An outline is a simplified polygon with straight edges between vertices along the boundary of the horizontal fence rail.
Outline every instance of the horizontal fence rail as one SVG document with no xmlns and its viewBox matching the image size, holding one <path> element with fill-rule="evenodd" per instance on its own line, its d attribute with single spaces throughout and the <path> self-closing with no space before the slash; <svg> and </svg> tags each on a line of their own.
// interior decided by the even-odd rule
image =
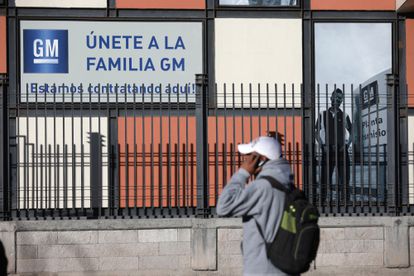
<svg viewBox="0 0 414 276">
<path fill-rule="evenodd" d="M 414 144 L 410 144 L 405 163 L 401 163 L 407 172 L 408 185 L 391 182 L 389 166 L 393 161 L 389 141 L 394 134 L 392 130 L 393 88 L 380 81 L 358 85 L 318 85 L 311 91 L 305 91 L 301 84 L 217 84 L 213 87 L 200 86 L 196 89 L 188 89 L 189 93 L 112 95 L 111 101 L 84 95 L 71 102 L 69 95 L 55 101 L 48 95 L 22 95 L 18 92 L 8 91 L 7 105 L 2 114 L 6 114 L 8 153 L 4 155 L 8 179 L 2 187 L 2 214 L 4 219 L 73 218 L 108 218 L 212 216 L 222 189 L 241 165 L 244 157 L 237 152 L 237 145 L 271 133 L 277 133 L 282 143 L 283 156 L 290 162 L 295 185 L 306 192 L 310 201 L 318 207 L 323 214 L 387 214 L 403 205 L 407 214 L 414 207 L 413 160 Z M 2 82 L 2 100 L 6 92 L 6 84 Z M 304 104 L 306 98 L 312 97 L 310 106 Z M 205 128 L 196 128 L 200 122 L 205 122 Z M 199 112 L 204 107 L 205 113 Z"/>
</svg>

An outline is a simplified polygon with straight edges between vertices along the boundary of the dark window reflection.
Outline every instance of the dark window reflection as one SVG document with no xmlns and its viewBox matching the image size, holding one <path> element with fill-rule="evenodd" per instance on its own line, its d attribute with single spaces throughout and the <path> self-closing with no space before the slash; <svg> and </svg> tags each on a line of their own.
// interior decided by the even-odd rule
<svg viewBox="0 0 414 276">
<path fill-rule="evenodd" d="M 297 5 L 297 0 L 220 0 L 219 3 L 221 5 L 231 5 L 250 6 L 293 6 Z"/>
<path fill-rule="evenodd" d="M 313 200 L 323 205 L 352 205 L 369 204 L 381 206 L 386 198 L 387 146 L 388 142 L 387 115 L 387 77 L 392 71 L 392 39 L 391 24 L 385 23 L 315 23 L 315 78 L 317 85 L 315 89 L 315 154 L 313 158 L 315 164 L 314 185 L 312 191 Z"/>
</svg>

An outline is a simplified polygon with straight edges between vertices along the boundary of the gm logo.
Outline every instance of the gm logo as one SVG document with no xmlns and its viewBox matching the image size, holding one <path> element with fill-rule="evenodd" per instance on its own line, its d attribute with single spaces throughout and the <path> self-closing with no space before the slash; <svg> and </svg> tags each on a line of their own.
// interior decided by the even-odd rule
<svg viewBox="0 0 414 276">
<path fill-rule="evenodd" d="M 68 30 L 23 30 L 24 58 L 24 73 L 68 73 Z"/>
</svg>

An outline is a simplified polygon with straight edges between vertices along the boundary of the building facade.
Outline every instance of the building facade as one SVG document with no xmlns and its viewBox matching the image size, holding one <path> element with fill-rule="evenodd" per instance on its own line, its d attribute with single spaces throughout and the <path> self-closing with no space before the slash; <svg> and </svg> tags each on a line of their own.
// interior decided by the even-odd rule
<svg viewBox="0 0 414 276">
<path fill-rule="evenodd" d="M 205 271 L 212 274 L 238 274 L 241 270 L 241 220 L 216 218 L 215 206 L 221 190 L 242 160 L 236 145 L 276 131 L 283 141 L 283 154 L 292 164 L 295 185 L 303 189 L 321 212 L 322 242 L 315 265 L 326 270 L 342 267 L 357 273 L 362 269 L 374 269 L 404 268 L 409 272 L 413 263 L 414 163 L 414 90 L 414 2 L 389 0 L 180 0 L 101 0 L 79 1 L 55 0 L 0 0 L 0 180 L 0 233 L 9 261 L 9 272 L 93 272 L 124 273 L 137 272 L 149 275 L 176 273 L 192 275 Z"/>
</svg>

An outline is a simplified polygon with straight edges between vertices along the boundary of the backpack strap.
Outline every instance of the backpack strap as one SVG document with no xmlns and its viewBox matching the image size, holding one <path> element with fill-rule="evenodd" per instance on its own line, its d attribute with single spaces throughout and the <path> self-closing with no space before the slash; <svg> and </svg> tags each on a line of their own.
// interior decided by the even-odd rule
<svg viewBox="0 0 414 276">
<path fill-rule="evenodd" d="M 286 186 L 282 184 L 277 180 L 274 178 L 270 176 L 262 176 L 258 179 L 265 179 L 271 184 L 273 188 L 280 190 L 288 194 L 292 191 L 290 190 L 292 189 L 286 188 Z"/>
<path fill-rule="evenodd" d="M 268 181 L 272 186 L 274 188 L 282 191 L 286 193 L 286 194 L 290 194 L 291 192 L 291 190 L 287 188 L 286 187 L 286 186 L 282 184 L 277 180 L 274 178 L 270 176 L 262 176 L 258 178 L 260 179 L 264 179 Z M 266 252 L 268 252 L 268 250 L 270 247 L 271 243 L 267 243 L 265 239 L 264 233 L 259 225 L 256 220 L 254 220 L 256 224 L 260 234 L 263 239 L 265 243 L 266 248 Z M 246 220 L 247 222 L 250 218 L 247 220 Z M 243 222 L 245 222 L 244 219 Z"/>
</svg>

